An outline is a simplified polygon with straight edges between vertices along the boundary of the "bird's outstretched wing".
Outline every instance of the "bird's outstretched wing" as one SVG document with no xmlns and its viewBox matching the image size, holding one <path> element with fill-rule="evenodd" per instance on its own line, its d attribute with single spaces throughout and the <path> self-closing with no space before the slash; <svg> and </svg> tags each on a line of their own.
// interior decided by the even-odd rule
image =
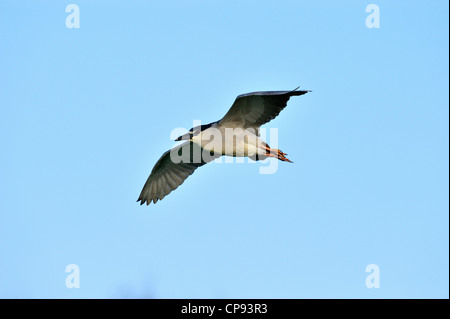
<svg viewBox="0 0 450 319">
<path fill-rule="evenodd" d="M 237 126 L 245 128 L 252 128 L 259 129 L 260 126 L 275 118 L 286 106 L 288 101 L 291 96 L 297 96 L 305 94 L 311 91 L 299 90 L 296 89 L 291 91 L 266 91 L 249 93 L 238 96 L 232 106 L 224 117 L 219 121 L 219 125 L 230 126 Z"/>
<path fill-rule="evenodd" d="M 163 198 L 183 183 L 197 168 L 206 164 L 221 156 L 222 155 L 211 155 L 210 153 L 204 154 L 202 148 L 191 142 L 185 142 L 164 153 L 155 165 L 143 188 L 137 201 L 142 205 L 146 202 L 148 206 L 152 201 L 155 203 Z"/>
</svg>

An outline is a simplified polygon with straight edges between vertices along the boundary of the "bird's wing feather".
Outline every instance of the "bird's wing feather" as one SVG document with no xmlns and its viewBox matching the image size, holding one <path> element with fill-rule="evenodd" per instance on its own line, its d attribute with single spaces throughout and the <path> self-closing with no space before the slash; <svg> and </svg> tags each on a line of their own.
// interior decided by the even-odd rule
<svg viewBox="0 0 450 319">
<path fill-rule="evenodd" d="M 259 129 L 260 126 L 275 118 L 286 106 L 288 101 L 291 96 L 297 96 L 305 94 L 310 91 L 300 90 L 295 90 L 289 91 L 270 91 L 256 92 L 240 95 L 236 99 L 234 103 L 225 116 L 219 121 L 219 125 L 228 126 L 235 126 L 237 125 L 244 128 L 252 128 Z"/>
<path fill-rule="evenodd" d="M 142 205 L 147 202 L 147 206 L 151 202 L 155 203 L 163 198 L 183 183 L 197 168 L 210 162 L 221 155 L 202 154 L 203 150 L 198 146 L 191 142 L 186 142 L 164 153 L 155 165 L 143 188 L 137 201 Z"/>
</svg>

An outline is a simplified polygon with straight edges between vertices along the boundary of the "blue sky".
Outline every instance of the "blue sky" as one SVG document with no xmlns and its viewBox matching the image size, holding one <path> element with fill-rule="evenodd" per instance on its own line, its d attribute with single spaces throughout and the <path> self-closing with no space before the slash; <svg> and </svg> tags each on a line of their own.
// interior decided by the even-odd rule
<svg viewBox="0 0 450 319">
<path fill-rule="evenodd" d="M 365 8 L 371 1 L 134 1 L 128 4 L 117 1 L 1 1 L 0 5 L 0 241 L 0 298 L 449 298 L 449 84 L 448 1 L 375 1 L 380 9 L 380 28 L 367 29 Z M 293 89 L 299 85 L 314 92 L 291 99 L 286 109 L 265 128 L 278 128 L 278 145 L 295 164 L 280 162 L 276 174 L 259 175 L 260 164 L 210 164 L 196 171 L 181 187 L 154 206 L 140 206 L 135 202 L 158 156 L 174 145 L 169 133 L 176 127 L 192 128 L 193 119 L 208 123 L 221 118 L 239 94 L 255 91 Z M 80 7 L 80 29 L 67 29 L 65 7 L 72 2 Z M 80 268 L 80 288 L 66 288 L 66 268 L 71 263 Z M 366 288 L 366 268 L 371 263 L 380 268 L 380 288 Z"/>
</svg>

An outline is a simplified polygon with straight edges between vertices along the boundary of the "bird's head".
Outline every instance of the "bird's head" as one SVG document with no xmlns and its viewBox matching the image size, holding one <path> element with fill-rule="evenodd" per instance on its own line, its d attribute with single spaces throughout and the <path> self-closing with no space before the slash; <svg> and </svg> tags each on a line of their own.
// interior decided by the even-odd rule
<svg viewBox="0 0 450 319">
<path fill-rule="evenodd" d="M 200 130 L 195 128 L 191 128 L 188 133 L 185 134 L 178 137 L 175 141 L 179 141 L 186 140 L 192 141 L 192 138 L 200 133 Z"/>
<path fill-rule="evenodd" d="M 210 127 L 214 127 L 218 122 L 217 120 L 217 122 L 213 122 L 209 124 L 201 125 L 191 128 L 188 133 L 178 137 L 175 141 L 187 140 L 192 141 L 193 137 L 210 128 Z"/>
</svg>

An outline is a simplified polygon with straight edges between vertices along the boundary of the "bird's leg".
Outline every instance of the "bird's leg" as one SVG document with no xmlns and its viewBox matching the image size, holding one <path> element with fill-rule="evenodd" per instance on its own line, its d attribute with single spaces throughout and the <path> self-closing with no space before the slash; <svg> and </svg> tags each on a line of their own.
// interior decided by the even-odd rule
<svg viewBox="0 0 450 319">
<path fill-rule="evenodd" d="M 284 153 L 280 150 L 278 150 L 278 153 L 284 156 L 289 155 L 286 153 Z"/>
<path fill-rule="evenodd" d="M 279 150 L 278 158 L 279 160 L 288 162 L 293 163 L 292 161 L 285 157 L 285 155 L 286 155 L 288 154 L 282 153 L 279 149 L 278 152 Z"/>
<path fill-rule="evenodd" d="M 287 154 L 278 149 L 272 149 L 267 145 L 265 145 L 265 149 L 267 152 L 266 156 L 276 158 L 282 161 L 293 163 L 292 161 L 291 161 L 287 158 L 286 157 Z"/>
</svg>

